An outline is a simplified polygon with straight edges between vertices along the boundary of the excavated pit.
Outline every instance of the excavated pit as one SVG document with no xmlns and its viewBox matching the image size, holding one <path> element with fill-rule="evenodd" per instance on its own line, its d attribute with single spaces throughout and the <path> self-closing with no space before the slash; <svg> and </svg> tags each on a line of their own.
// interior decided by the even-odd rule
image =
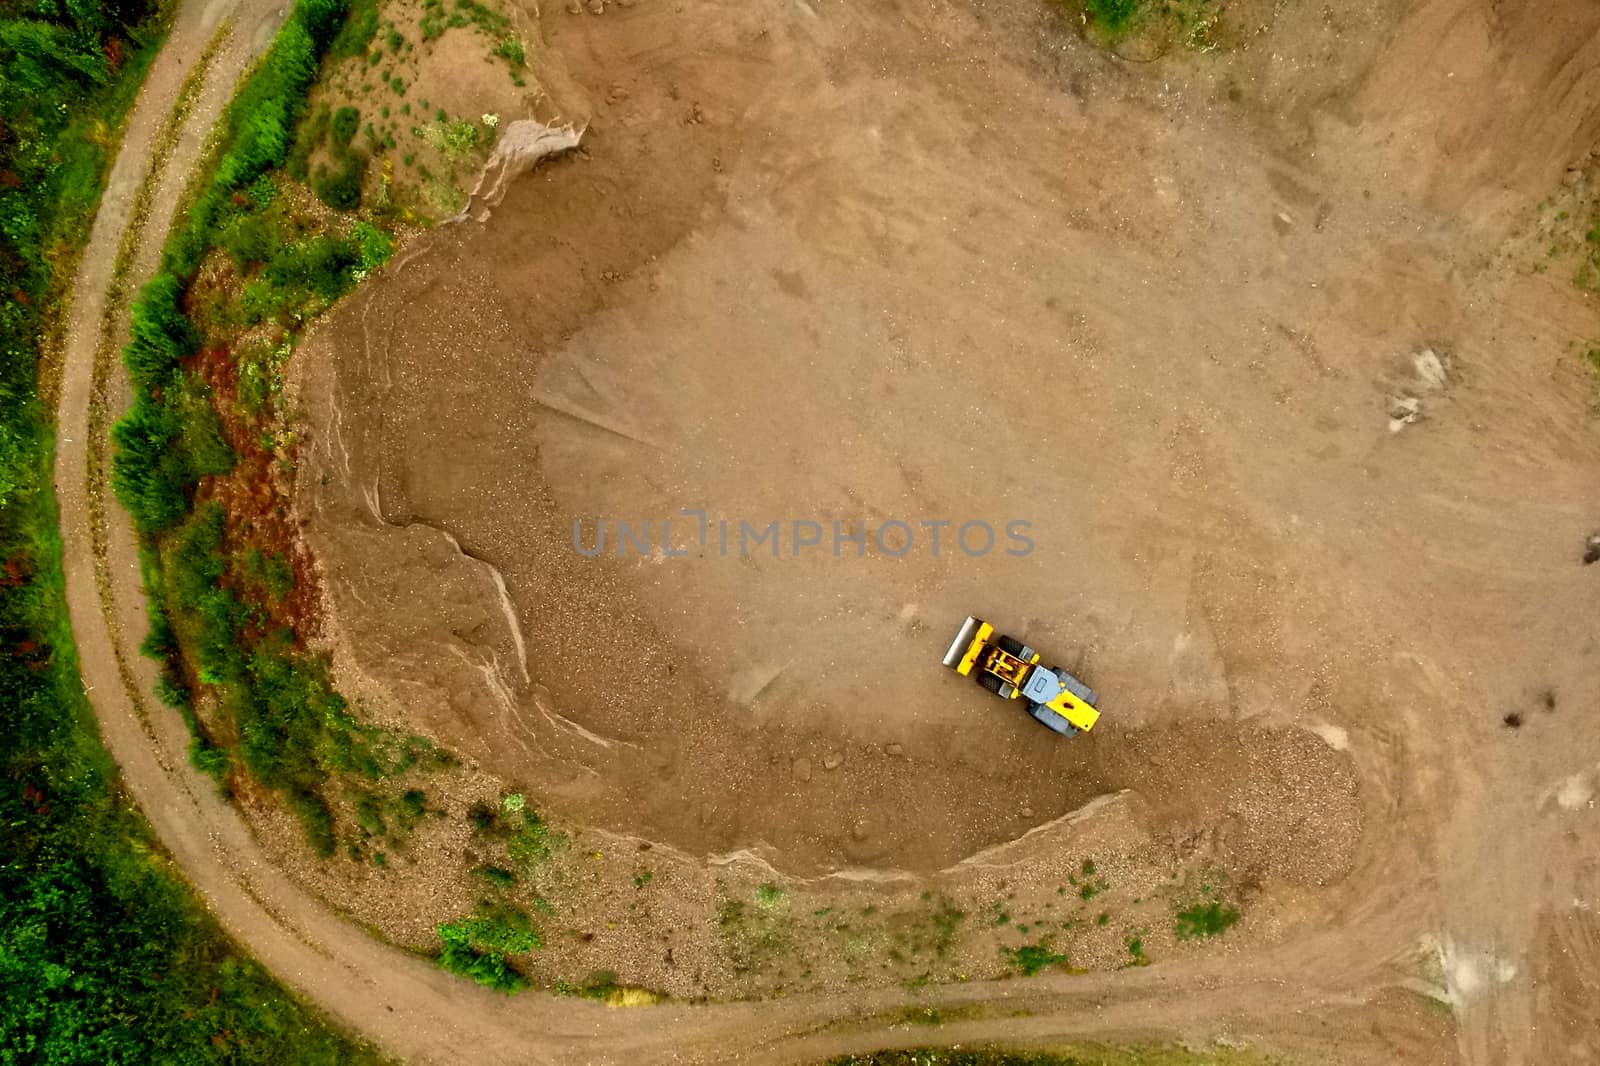
<svg viewBox="0 0 1600 1066">
<path fill-rule="evenodd" d="M 546 15 L 547 42 L 596 99 L 568 102 L 585 147 L 510 183 L 487 219 L 438 229 L 341 309 L 305 349 L 307 534 L 324 566 L 340 660 L 357 691 L 524 789 L 559 817 L 640 834 L 704 855 L 753 847 L 787 871 L 942 868 L 1118 789 L 1139 791 L 1171 832 L 1216 829 L 1253 872 L 1306 884 L 1337 879 L 1353 864 L 1362 816 L 1358 762 L 1309 730 L 1397 752 L 1393 715 L 1471 714 L 1439 677 L 1470 661 L 1490 697 L 1529 683 L 1518 665 L 1575 639 L 1560 621 L 1581 597 L 1567 572 L 1528 560 L 1565 558 L 1598 464 L 1580 397 L 1552 387 L 1547 359 L 1584 312 L 1515 276 L 1478 270 L 1484 232 L 1504 232 L 1503 196 L 1473 199 L 1437 164 L 1399 187 L 1377 184 L 1394 147 L 1373 130 L 1316 127 L 1350 164 L 1329 170 L 1285 147 L 1272 119 L 1173 98 L 1151 103 L 1083 46 L 1056 55 L 1035 44 L 1062 26 L 1013 9 L 807 15 L 779 5 L 709 5 L 688 12 L 644 5 L 605 17 Z M 1102 692 L 1102 727 L 1068 743 L 938 666 L 945 644 L 969 612 L 1027 639 Z M 1391 435 L 1385 409 L 1424 343 L 1450 354 L 1452 381 L 1425 398 L 1427 421 Z M 933 551 L 922 522 L 986 522 L 998 532 L 990 552 Z M 1322 72 L 1346 108 L 1381 115 L 1367 71 Z M 833 552 L 832 524 L 912 529 L 908 551 L 896 540 Z M 780 527 L 779 549 L 720 550 L 721 521 Z M 617 520 L 651 527 L 651 544 L 618 554 Z M 817 523 L 822 544 L 794 551 L 794 522 Z M 1023 522 L 1033 550 L 1009 554 L 1011 522 Z M 1544 143 L 1580 134 L 1559 123 L 1533 131 Z M 1511 323 L 1528 358 L 1502 357 Z"/>
</svg>

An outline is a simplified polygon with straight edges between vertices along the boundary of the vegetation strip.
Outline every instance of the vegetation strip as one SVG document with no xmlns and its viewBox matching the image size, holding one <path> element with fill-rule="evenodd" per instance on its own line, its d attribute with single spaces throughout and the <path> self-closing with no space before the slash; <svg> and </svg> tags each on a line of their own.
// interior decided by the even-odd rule
<svg viewBox="0 0 1600 1066">
<path fill-rule="evenodd" d="M 142 650 L 166 663 L 160 697 L 184 715 L 193 732 L 192 761 L 226 784 L 236 755 L 246 771 L 285 798 L 320 855 L 332 855 L 337 845 L 328 779 L 345 774 L 361 780 L 359 803 L 373 784 L 439 754 L 420 738 L 398 737 L 358 724 L 328 682 L 325 664 L 305 651 L 295 624 L 310 591 L 293 601 L 297 583 L 282 515 L 233 515 L 216 496 L 218 478 L 239 472 L 237 488 L 273 484 L 290 458 L 279 441 L 281 372 L 299 326 L 387 258 L 393 246 L 388 236 L 366 221 L 307 229 L 282 201 L 272 170 L 285 162 L 324 52 L 349 45 L 352 24 L 344 0 L 300 0 L 264 59 L 225 112 L 214 165 L 167 244 L 160 269 L 132 304 L 132 338 L 123 355 L 135 389 L 133 407 L 113 428 L 112 485 L 139 529 L 152 626 Z M 241 321 L 214 306 L 196 310 L 202 294 L 214 292 L 215 261 L 226 253 L 243 279 Z M 239 359 L 238 334 L 255 329 L 254 359 Z M 229 393 L 239 406 L 225 411 L 219 390 Z"/>
<path fill-rule="evenodd" d="M 0 816 L 6 825 L 0 882 L 0 1060 L 23 1062 L 332 1062 L 377 1061 L 348 1044 L 239 954 L 168 866 L 145 824 L 117 787 L 116 771 L 99 739 L 80 680 L 64 599 L 60 541 L 49 479 L 54 447 L 44 399 L 53 395 L 56 370 L 41 348 L 60 331 L 69 287 L 128 111 L 171 17 L 146 5 L 22 8 L 8 3 L 0 10 L 0 269 L 9 298 L 0 310 L 0 613 Z"/>
<path fill-rule="evenodd" d="M 112 427 L 111 485 L 135 520 L 151 628 L 140 649 L 164 665 L 157 696 L 182 714 L 191 732 L 190 761 L 230 790 L 247 776 L 277 793 L 300 821 L 316 854 L 382 864 L 430 811 L 423 791 L 397 783 L 398 776 L 452 763 L 426 740 L 362 724 L 331 686 L 325 661 L 306 647 L 305 633 L 317 607 L 309 569 L 288 516 L 295 447 L 282 397 L 284 367 L 304 326 L 392 255 L 394 228 L 419 216 L 390 201 L 388 169 L 369 208 L 360 214 L 369 153 L 353 145 L 361 115 L 355 106 L 307 108 L 325 63 L 356 58 L 364 69 L 379 24 L 373 0 L 300 0 L 271 48 L 231 102 L 184 198 L 183 222 L 168 237 L 160 268 L 133 301 L 131 338 L 122 355 L 134 388 L 133 407 Z M 528 985 L 506 956 L 537 949 L 541 939 L 527 913 L 509 901 L 485 897 L 471 914 L 439 926 L 441 966 L 508 993 Z M 522 865 L 554 839 L 530 809 L 508 841 L 509 857 Z M 485 119 L 486 134 L 470 124 L 453 157 L 460 161 L 492 139 L 494 123 Z M 104 542 L 95 545 L 99 577 L 109 580 Z M 385 145 L 369 124 L 366 147 L 380 152 Z M 169 145 L 183 110 L 180 101 L 164 139 Z"/>
</svg>

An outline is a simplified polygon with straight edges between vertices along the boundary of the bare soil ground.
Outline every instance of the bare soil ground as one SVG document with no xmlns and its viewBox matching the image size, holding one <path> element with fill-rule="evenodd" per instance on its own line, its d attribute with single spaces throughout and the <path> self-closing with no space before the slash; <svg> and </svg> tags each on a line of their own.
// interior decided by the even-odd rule
<svg viewBox="0 0 1600 1066">
<path fill-rule="evenodd" d="M 1600 761 L 1591 617 L 1598 589 L 1577 556 L 1600 507 L 1593 386 L 1572 351 L 1600 329 L 1591 298 L 1525 252 L 1541 199 L 1586 183 L 1600 115 L 1594 11 L 1439 0 L 1396 14 L 1385 6 L 1233 8 L 1231 55 L 1168 58 L 1151 71 L 1119 65 L 1078 39 L 1070 20 L 1025 3 L 882 8 L 653 3 L 542 19 L 557 106 L 591 123 L 584 149 L 518 182 L 488 220 L 436 232 L 329 322 L 303 368 L 309 425 L 308 534 L 326 568 L 342 662 L 354 685 L 570 823 L 635 835 L 693 856 L 737 853 L 793 875 L 932 873 L 1121 789 L 1142 799 L 1129 832 L 1174 844 L 1151 869 L 1178 868 L 1191 840 L 1289 916 L 1275 935 L 1386 914 L 1387 951 L 1432 953 L 1458 1003 L 1493 992 L 1501 1018 L 1464 1038 L 1482 1062 L 1527 1051 L 1538 945 L 1593 917 L 1593 870 L 1559 865 L 1558 840 L 1594 840 L 1592 816 L 1548 801 L 1553 784 Z M 989 617 L 1086 675 L 1105 696 L 1102 728 L 1066 744 L 936 667 L 954 626 L 969 612 Z M 967 520 L 1031 522 L 1032 553 L 968 556 L 948 539 Z M 833 549 L 833 524 L 874 529 L 895 519 L 916 532 L 910 551 Z M 779 553 L 739 551 L 739 521 L 781 524 Z M 652 549 L 617 555 L 617 520 L 651 527 Z M 793 555 L 792 521 L 819 522 L 823 545 Z M 574 520 L 592 548 L 599 519 L 613 524 L 600 558 L 574 551 Z M 950 520 L 937 556 L 921 521 Z M 683 508 L 710 515 L 704 545 Z M 733 550 L 719 551 L 718 520 L 733 524 Z"/>
<path fill-rule="evenodd" d="M 1544 253 L 1550 198 L 1587 196 L 1600 112 L 1600 16 L 1586 5 L 1238 6 L 1238 52 L 1127 68 L 1087 46 L 1064 18 L 1022 2 L 852 9 L 806 4 L 642 3 L 595 15 L 546 10 L 539 78 L 566 116 L 591 120 L 584 150 L 518 181 L 486 220 L 437 229 L 330 319 L 299 365 L 310 447 L 299 479 L 344 684 L 374 714 L 407 720 L 472 760 L 452 808 L 510 785 L 574 832 L 569 856 L 547 889 L 582 935 L 552 947 L 553 965 L 606 967 L 677 993 L 801 991 L 763 1006 L 670 1007 L 617 1019 L 568 1002 L 502 1003 L 374 945 L 309 902 L 181 765 L 182 737 L 123 726 L 108 736 L 163 836 L 233 929 L 295 985 L 402 1053 L 444 1062 L 468 1042 L 485 1061 L 795 1061 L 933 1036 L 904 1027 L 905 970 L 849 965 L 936 930 L 940 897 L 997 903 L 1009 921 L 955 952 L 921 1000 L 950 1010 L 940 1040 L 1147 1035 L 1246 1039 L 1339 1062 L 1595 1062 L 1600 753 L 1592 627 L 1600 571 L 1577 562 L 1600 507 L 1593 383 L 1573 354 L 1600 332 L 1591 298 L 1570 283 L 1585 249 Z M 746 521 L 1030 520 L 1032 555 L 782 556 L 585 559 L 571 549 L 572 519 L 656 520 L 690 507 Z M 936 666 L 965 613 L 983 613 L 1085 674 L 1104 695 L 1102 728 L 1066 744 Z M 1219 867 L 1249 900 L 1244 922 L 1209 950 L 1157 940 L 1157 966 L 992 984 L 995 941 L 1052 920 L 1087 966 L 1123 966 L 1128 932 L 1170 928 L 1170 907 Z M 471 897 L 456 881 L 305 868 L 268 812 L 255 812 L 267 854 L 352 915 L 410 943 Z M 1107 933 L 1063 891 L 1092 855 L 1117 918 Z M 455 819 L 418 844 L 417 868 L 479 848 Z M 823 896 L 853 912 L 845 934 L 813 905 Z M 1442 996 L 1450 1016 L 1402 989 Z"/>
</svg>

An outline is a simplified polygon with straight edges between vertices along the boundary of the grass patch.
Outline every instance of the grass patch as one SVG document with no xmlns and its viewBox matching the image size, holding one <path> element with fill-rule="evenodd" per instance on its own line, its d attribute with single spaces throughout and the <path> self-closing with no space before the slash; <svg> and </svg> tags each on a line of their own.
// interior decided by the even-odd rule
<svg viewBox="0 0 1600 1066">
<path fill-rule="evenodd" d="M 637 1007 L 654 1005 L 663 1001 L 667 997 L 646 988 L 621 984 L 616 973 L 609 970 L 593 971 L 582 983 L 558 982 L 551 988 L 555 994 L 595 1000 L 614 1007 Z"/>
<path fill-rule="evenodd" d="M 1600 344 L 1595 344 L 1588 347 L 1581 353 L 1580 360 L 1591 372 L 1600 377 Z"/>
<path fill-rule="evenodd" d="M 965 912 L 955 907 L 949 900 L 941 898 L 939 904 L 930 917 L 934 930 L 933 951 L 940 957 L 946 956 L 954 945 L 962 923 L 966 917 Z"/>
<path fill-rule="evenodd" d="M 1109 889 L 1109 882 L 1103 877 L 1096 876 L 1096 864 L 1091 860 L 1085 859 L 1078 874 L 1069 875 L 1069 882 L 1076 888 L 1080 899 L 1087 902 Z"/>
<path fill-rule="evenodd" d="M 1224 902 L 1212 900 L 1179 910 L 1175 917 L 1175 934 L 1179 940 L 1205 939 L 1222 934 L 1236 923 L 1241 916 L 1238 910 Z"/>
<path fill-rule="evenodd" d="M 738 972 L 750 972 L 763 970 L 791 948 L 793 941 L 793 920 L 784 894 L 777 886 L 762 885 L 753 892 L 756 906 L 749 906 L 741 899 L 726 899 L 720 908 L 718 918 L 719 930 L 724 952 Z M 774 893 L 763 889 L 778 889 Z"/>
<path fill-rule="evenodd" d="M 1088 38 L 1129 58 L 1155 58 L 1175 48 L 1208 51 L 1219 46 L 1222 5 L 1219 0 L 1061 0 L 1069 10 L 1078 16 Z"/>
<path fill-rule="evenodd" d="M 568 847 L 569 841 L 565 835 L 546 824 L 533 809 L 524 809 L 518 812 L 518 819 L 507 843 L 507 856 L 529 873 L 537 873 Z"/>
<path fill-rule="evenodd" d="M 1135 15 L 1146 0 L 1086 0 L 1084 5 L 1085 13 L 1099 29 L 1108 34 L 1117 35 L 1125 33 L 1131 25 Z"/>
<path fill-rule="evenodd" d="M 497 806 L 483 801 L 474 802 L 468 809 L 468 819 L 476 833 L 503 841 L 510 872 L 535 878 L 569 847 L 570 842 L 567 836 L 546 823 L 527 803 L 522 793 L 504 795 Z"/>
<path fill-rule="evenodd" d="M 1069 961 L 1066 955 L 1055 952 L 1050 946 L 1048 938 L 1036 944 L 1023 946 L 1013 949 L 1002 949 L 1012 967 L 1026 976 L 1033 976 L 1049 967 L 1066 967 Z"/>
</svg>

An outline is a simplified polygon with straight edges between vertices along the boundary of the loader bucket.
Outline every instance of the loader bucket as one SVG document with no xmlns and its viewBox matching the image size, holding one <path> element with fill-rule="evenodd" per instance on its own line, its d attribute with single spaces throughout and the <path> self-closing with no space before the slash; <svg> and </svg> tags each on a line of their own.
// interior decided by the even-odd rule
<svg viewBox="0 0 1600 1066">
<path fill-rule="evenodd" d="M 943 659 L 943 665 L 950 667 L 956 667 L 965 654 L 981 624 L 980 620 L 972 616 L 968 616 L 956 636 Z"/>
</svg>

